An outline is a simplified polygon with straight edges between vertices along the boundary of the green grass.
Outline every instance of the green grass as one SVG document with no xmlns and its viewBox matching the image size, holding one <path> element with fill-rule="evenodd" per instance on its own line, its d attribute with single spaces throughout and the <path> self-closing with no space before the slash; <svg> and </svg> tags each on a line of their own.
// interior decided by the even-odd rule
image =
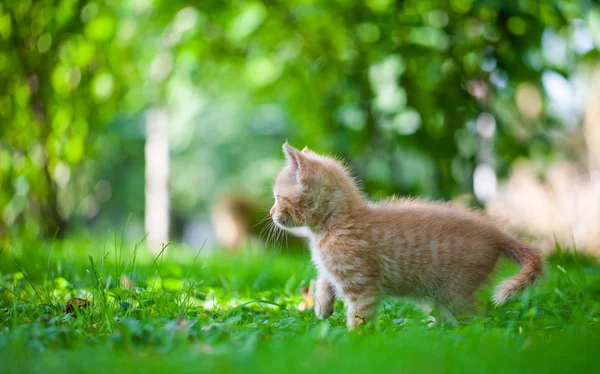
<svg viewBox="0 0 600 374">
<path fill-rule="evenodd" d="M 342 303 L 336 304 L 336 312 L 329 320 L 320 321 L 309 311 L 302 313 L 296 308 L 302 299 L 301 291 L 315 274 L 307 252 L 279 251 L 251 251 L 237 255 L 218 254 L 210 255 L 174 246 L 157 256 L 150 256 L 145 248 L 125 245 L 116 237 L 104 243 L 85 238 L 54 244 L 15 240 L 0 253 L 0 372 L 103 372 L 112 371 L 171 372 L 304 372 L 315 369 L 342 372 L 422 371 L 430 372 L 596 372 L 600 365 L 600 268 L 595 260 L 559 252 L 549 260 L 547 273 L 543 280 L 501 308 L 494 308 L 489 301 L 490 288 L 482 289 L 482 314 L 458 328 L 445 327 L 427 328 L 427 316 L 412 304 L 392 299 L 384 300 L 377 320 L 349 334 L 346 329 Z M 76 297 L 91 300 L 91 306 L 64 314 L 66 300 Z M 515 265 L 503 262 L 492 284 L 516 271 Z M 124 275 L 135 284 L 132 290 L 126 287 L 122 281 Z"/>
</svg>

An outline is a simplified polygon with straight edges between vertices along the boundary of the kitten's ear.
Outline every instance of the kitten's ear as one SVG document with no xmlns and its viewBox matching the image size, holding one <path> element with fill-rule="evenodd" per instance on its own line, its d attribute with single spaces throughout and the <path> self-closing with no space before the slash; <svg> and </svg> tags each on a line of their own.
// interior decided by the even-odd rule
<svg viewBox="0 0 600 374">
<path fill-rule="evenodd" d="M 310 150 L 306 145 L 302 150 L 301 153 L 307 155 L 314 154 L 314 152 Z"/>
<path fill-rule="evenodd" d="M 291 167 L 292 171 L 299 174 L 306 168 L 307 160 L 305 156 L 297 149 L 293 147 L 286 142 L 285 142 L 283 146 L 283 151 L 286 157 L 288 163 Z"/>
</svg>

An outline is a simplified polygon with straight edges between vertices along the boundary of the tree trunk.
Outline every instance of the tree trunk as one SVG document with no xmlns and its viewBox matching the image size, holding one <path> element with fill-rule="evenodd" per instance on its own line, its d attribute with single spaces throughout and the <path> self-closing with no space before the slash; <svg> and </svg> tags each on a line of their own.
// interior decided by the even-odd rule
<svg viewBox="0 0 600 374">
<path fill-rule="evenodd" d="M 168 187 L 169 165 L 168 124 L 166 109 L 152 109 L 147 113 L 146 124 L 145 163 L 145 230 L 148 235 L 147 242 L 150 249 L 154 252 L 158 252 L 167 244 L 169 232 L 169 196 Z"/>
</svg>

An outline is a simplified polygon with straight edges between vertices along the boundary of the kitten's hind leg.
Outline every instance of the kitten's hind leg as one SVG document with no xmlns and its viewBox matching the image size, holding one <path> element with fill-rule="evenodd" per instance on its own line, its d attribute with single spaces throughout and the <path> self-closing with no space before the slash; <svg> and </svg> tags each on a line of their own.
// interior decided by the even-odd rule
<svg viewBox="0 0 600 374">
<path fill-rule="evenodd" d="M 469 321 L 471 315 L 475 314 L 476 309 L 474 299 L 470 298 L 466 300 L 455 301 L 455 303 L 446 304 L 434 299 L 431 303 L 432 308 L 437 311 L 437 316 L 428 325 L 429 327 L 438 326 L 444 323 L 446 323 L 456 328 L 461 323 Z"/>
<path fill-rule="evenodd" d="M 329 282 L 325 276 L 319 275 L 316 282 L 315 299 L 315 303 L 314 307 L 315 313 L 319 319 L 323 319 L 328 317 L 332 314 L 334 309 L 335 295 L 335 291 L 333 285 Z"/>
<path fill-rule="evenodd" d="M 429 327 L 438 326 L 442 325 L 447 323 L 453 327 L 457 327 L 459 323 L 453 312 L 449 307 L 438 301 L 433 301 L 433 309 L 437 311 L 437 315 L 434 319 L 433 324 L 428 324 Z"/>
<path fill-rule="evenodd" d="M 448 324 L 455 327 L 459 324 L 452 310 L 447 306 L 443 303 L 435 299 L 431 298 L 421 300 L 417 301 L 417 304 L 420 305 L 424 313 L 428 316 L 426 320 L 429 328 L 440 326 L 444 324 Z"/>
</svg>

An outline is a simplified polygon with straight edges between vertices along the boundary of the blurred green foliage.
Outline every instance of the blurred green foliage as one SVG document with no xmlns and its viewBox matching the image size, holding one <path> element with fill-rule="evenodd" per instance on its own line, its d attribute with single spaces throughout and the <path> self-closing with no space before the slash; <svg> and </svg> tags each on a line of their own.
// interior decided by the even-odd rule
<svg viewBox="0 0 600 374">
<path fill-rule="evenodd" d="M 125 220 L 129 212 L 141 217 L 143 206 L 144 124 L 148 108 L 167 108 L 171 154 L 171 198 L 175 220 L 187 220 L 210 207 L 211 201 L 230 190 L 264 198 L 280 161 L 279 145 L 286 139 L 297 145 L 337 154 L 349 161 L 369 192 L 376 197 L 397 193 L 448 197 L 471 191 L 473 170 L 478 163 L 490 163 L 499 175 L 505 175 L 512 161 L 522 156 L 543 160 L 553 156 L 557 142 L 567 130 L 563 116 L 553 111 L 541 80 L 544 73 L 556 73 L 568 79 L 579 65 L 596 62 L 600 40 L 600 11 L 593 1 L 412 0 L 258 1 L 109 0 L 102 2 L 67 0 L 4 0 L 0 6 L 0 234 L 10 226 L 23 227 L 32 234 L 63 232 L 70 223 L 89 219 L 116 225 Z"/>
</svg>

